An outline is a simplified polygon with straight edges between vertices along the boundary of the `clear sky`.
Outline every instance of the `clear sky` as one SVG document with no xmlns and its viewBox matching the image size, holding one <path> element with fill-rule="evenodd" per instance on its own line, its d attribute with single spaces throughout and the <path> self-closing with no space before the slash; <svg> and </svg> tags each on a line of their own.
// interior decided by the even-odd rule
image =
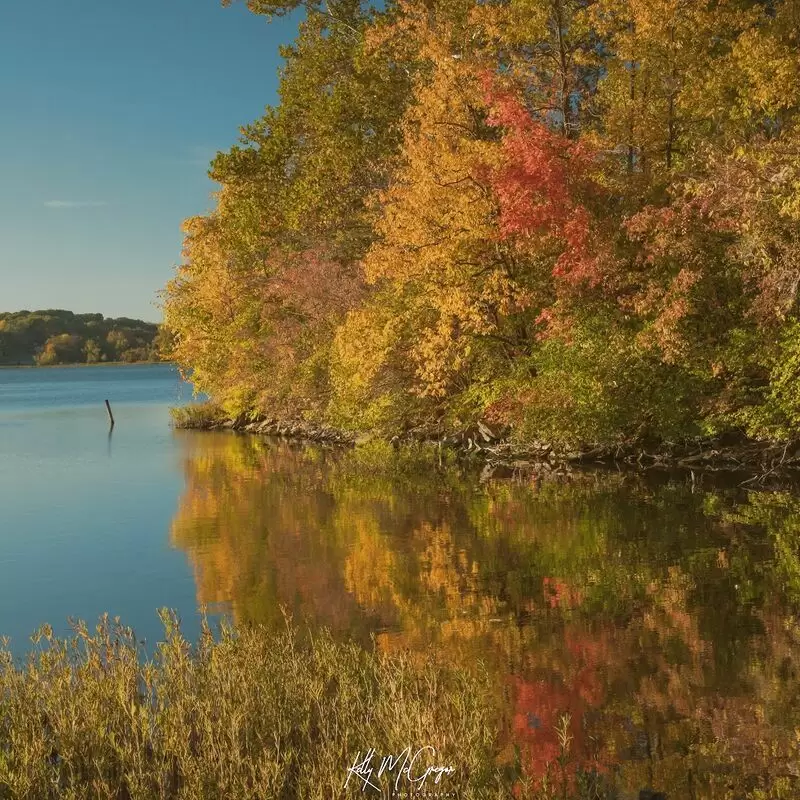
<svg viewBox="0 0 800 800">
<path fill-rule="evenodd" d="M 215 152 L 237 142 L 240 126 L 260 116 L 265 105 L 276 102 L 279 44 L 290 42 L 296 34 L 296 20 L 282 19 L 269 23 L 238 5 L 223 10 L 218 0 L 0 0 L 0 311 L 51 308 L 160 320 L 155 298 L 180 260 L 182 219 L 210 209 L 215 186 L 207 177 L 208 162 Z"/>
</svg>

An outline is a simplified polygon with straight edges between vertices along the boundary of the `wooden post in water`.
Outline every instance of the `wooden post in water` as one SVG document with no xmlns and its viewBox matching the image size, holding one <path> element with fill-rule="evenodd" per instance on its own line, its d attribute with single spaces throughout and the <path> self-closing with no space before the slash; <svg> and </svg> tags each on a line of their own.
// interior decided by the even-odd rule
<svg viewBox="0 0 800 800">
<path fill-rule="evenodd" d="M 113 415 L 111 409 L 110 404 L 108 399 L 106 398 L 105 403 L 108 415 L 110 422 L 110 427 L 113 428 L 115 423 Z"/>
</svg>

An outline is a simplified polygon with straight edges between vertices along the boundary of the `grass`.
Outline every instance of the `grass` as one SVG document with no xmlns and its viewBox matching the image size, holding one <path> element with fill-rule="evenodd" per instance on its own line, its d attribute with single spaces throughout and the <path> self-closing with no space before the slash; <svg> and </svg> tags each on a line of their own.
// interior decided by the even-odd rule
<svg viewBox="0 0 800 800">
<path fill-rule="evenodd" d="M 424 787 L 464 798 L 509 797 L 510 783 L 496 766 L 496 719 L 481 698 L 490 696 L 484 675 L 402 656 L 385 657 L 352 644 L 336 643 L 329 634 L 302 635 L 288 623 L 284 631 L 249 628 L 237 631 L 225 626 L 217 637 L 204 625 L 199 643 L 193 647 L 182 637 L 176 617 L 164 610 L 165 638 L 151 658 L 146 657 L 130 630 L 105 617 L 93 632 L 76 622 L 73 636 L 59 640 L 48 626 L 39 631 L 25 663 L 15 663 L 5 643 L 0 651 L 0 798 L 4 800 L 176 798 L 260 798 L 305 798 L 325 800 L 342 797 L 383 796 L 352 779 L 344 789 L 349 767 L 372 747 L 379 757 L 430 745 L 437 751 L 430 763 L 455 767 L 455 774 L 443 775 L 437 788 L 430 777 Z"/>
<path fill-rule="evenodd" d="M 202 429 L 225 421 L 229 418 L 220 407 L 210 401 L 201 403 L 195 403 L 170 409 L 173 424 L 176 428 L 187 429 L 197 428 Z"/>
</svg>

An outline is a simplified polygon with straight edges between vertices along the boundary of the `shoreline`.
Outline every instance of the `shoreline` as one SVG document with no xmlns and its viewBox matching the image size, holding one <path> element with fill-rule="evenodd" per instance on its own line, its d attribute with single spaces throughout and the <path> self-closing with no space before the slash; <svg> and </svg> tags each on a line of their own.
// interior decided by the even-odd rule
<svg viewBox="0 0 800 800">
<path fill-rule="evenodd" d="M 174 361 L 149 360 L 130 362 L 122 361 L 86 363 L 84 362 L 75 362 L 60 364 L 49 364 L 45 365 L 31 364 L 0 364 L 0 369 L 54 369 L 69 368 L 92 367 L 105 367 L 122 366 L 127 367 L 151 365 L 164 364 L 174 364 Z"/>
<path fill-rule="evenodd" d="M 284 420 L 265 416 L 255 419 L 227 417 L 211 407 L 197 405 L 173 410 L 173 427 L 186 430 L 229 431 L 314 443 L 353 446 L 371 440 L 382 440 L 395 446 L 424 443 L 453 451 L 460 457 L 483 464 L 491 470 L 500 468 L 545 473 L 568 472 L 574 469 L 624 469 L 638 472 L 675 471 L 694 477 L 695 473 L 714 473 L 742 477 L 741 485 L 758 485 L 800 477 L 800 439 L 778 442 L 753 440 L 738 434 L 690 438 L 674 442 L 648 443 L 640 442 L 611 445 L 587 445 L 571 448 L 557 447 L 545 442 L 516 443 L 509 436 L 481 423 L 455 433 L 419 428 L 391 438 L 336 429 L 332 426 L 297 420 Z"/>
</svg>

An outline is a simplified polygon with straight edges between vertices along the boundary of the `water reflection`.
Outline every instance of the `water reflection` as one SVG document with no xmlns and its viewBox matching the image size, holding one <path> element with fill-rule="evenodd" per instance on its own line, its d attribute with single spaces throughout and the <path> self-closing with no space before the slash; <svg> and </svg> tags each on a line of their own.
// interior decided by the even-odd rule
<svg viewBox="0 0 800 800">
<path fill-rule="evenodd" d="M 702 492 L 690 483 L 650 482 L 618 475 L 582 476 L 564 484 L 499 480 L 484 484 L 449 467 L 436 471 L 413 462 L 397 462 L 381 449 L 355 454 L 223 434 L 181 435 L 186 488 L 170 532 L 173 544 L 186 552 L 195 572 L 199 602 L 229 610 L 238 621 L 282 625 L 281 608 L 368 645 L 372 634 L 383 651 L 437 652 L 450 662 L 484 663 L 494 677 L 498 705 L 504 709 L 503 761 L 519 761 L 539 780 L 562 752 L 556 728 L 568 713 L 572 765 L 600 773 L 627 792 L 648 786 L 676 797 L 740 797 L 761 789 L 778 798 L 798 784 L 800 626 L 794 615 L 800 600 L 800 499 L 785 493 Z"/>
</svg>

